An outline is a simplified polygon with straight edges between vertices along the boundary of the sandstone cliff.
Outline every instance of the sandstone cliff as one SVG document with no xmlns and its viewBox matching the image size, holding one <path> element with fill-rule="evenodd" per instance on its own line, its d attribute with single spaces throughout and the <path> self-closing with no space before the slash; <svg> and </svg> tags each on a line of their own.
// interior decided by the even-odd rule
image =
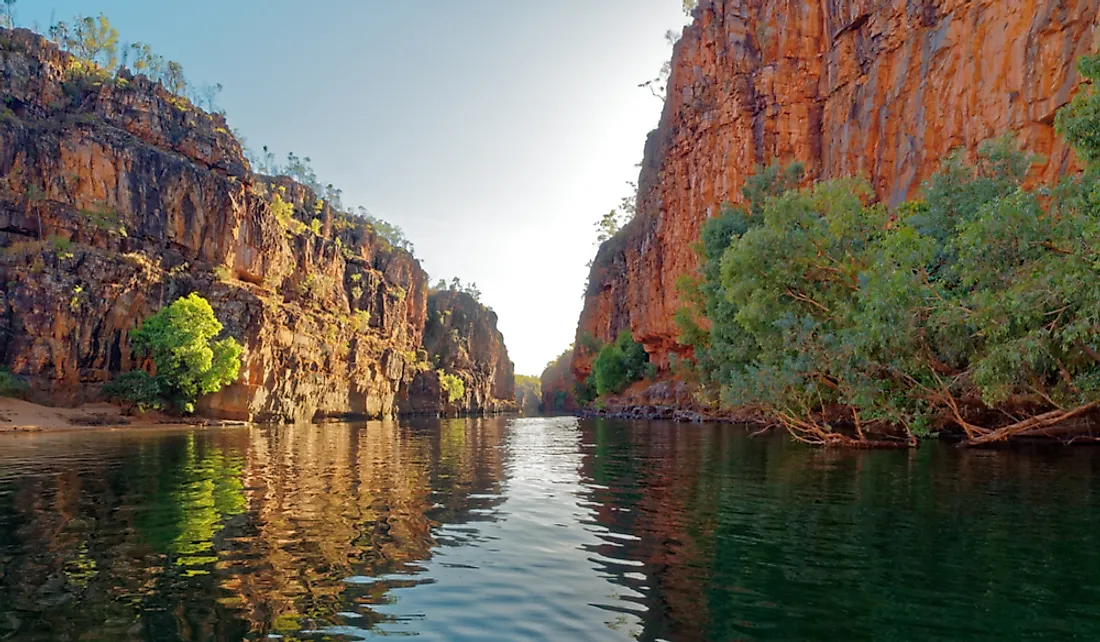
<svg viewBox="0 0 1100 642">
<path fill-rule="evenodd" d="M 0 363 L 30 382 L 36 399 L 49 403 L 74 403 L 96 395 L 101 384 L 119 373 L 141 365 L 129 351 L 127 334 L 154 310 L 193 290 L 208 298 L 228 331 L 246 346 L 239 382 L 202 402 L 206 412 L 223 417 L 259 420 L 306 420 L 329 416 L 377 417 L 392 414 L 401 384 L 411 380 L 426 318 L 426 275 L 413 257 L 378 238 L 368 225 L 333 211 L 306 188 L 289 180 L 254 175 L 221 116 L 207 114 L 142 77 L 125 74 L 102 82 L 74 73 L 75 59 L 30 31 L 0 29 L 0 344 Z M 275 216 L 273 201 L 293 204 L 293 218 Z"/>
<path fill-rule="evenodd" d="M 575 396 L 576 388 L 576 381 L 570 367 L 574 353 L 573 349 L 569 349 L 548 365 L 541 376 L 541 397 L 544 412 L 570 412 L 579 409 Z"/>
<path fill-rule="evenodd" d="M 497 328 L 497 315 L 464 291 L 439 290 L 428 296 L 427 317 L 423 338 L 426 364 L 416 375 L 401 400 L 401 411 L 410 414 L 443 415 L 473 415 L 516 410 L 514 368 L 508 356 L 502 335 Z M 456 376 L 463 381 L 463 392 L 459 399 L 451 401 L 441 382 L 441 373 L 445 376 Z"/>
<path fill-rule="evenodd" d="M 702 0 L 674 50 L 667 100 L 658 128 L 648 136 L 640 178 L 636 217 L 620 235 L 604 244 L 596 256 L 577 333 L 577 346 L 590 345 L 589 336 L 607 342 L 628 327 L 660 366 L 667 367 L 669 354 L 678 350 L 673 316 L 680 305 L 675 286 L 676 278 L 697 268 L 693 248 L 703 222 L 726 202 L 740 202 L 742 186 L 755 167 L 775 160 L 806 163 L 808 181 L 856 174 L 868 177 L 882 200 L 893 205 L 914 194 L 948 151 L 959 146 L 972 151 L 985 139 L 1012 131 L 1027 149 L 1046 158 L 1032 170 L 1037 181 L 1071 168 L 1074 162 L 1066 145 L 1055 138 L 1052 126 L 1056 109 L 1068 102 L 1078 82 L 1074 61 L 1096 49 L 1098 0 Z M 591 353 L 579 348 L 572 366 L 582 380 L 590 371 Z"/>
</svg>

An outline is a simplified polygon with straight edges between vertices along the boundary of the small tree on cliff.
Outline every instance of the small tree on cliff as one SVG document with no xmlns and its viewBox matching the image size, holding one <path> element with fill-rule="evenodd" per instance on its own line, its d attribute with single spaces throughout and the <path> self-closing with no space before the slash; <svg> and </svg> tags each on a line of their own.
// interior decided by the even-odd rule
<svg viewBox="0 0 1100 642">
<path fill-rule="evenodd" d="M 13 8 L 17 0 L 0 0 L 0 27 L 5 27 L 14 28 L 14 12 Z"/>
<path fill-rule="evenodd" d="M 442 370 L 437 371 L 441 390 L 445 395 L 449 403 L 455 403 L 463 398 L 465 394 L 465 383 L 461 378 L 454 374 L 449 374 Z"/>
<path fill-rule="evenodd" d="M 118 53 L 119 33 L 103 13 L 96 17 L 82 16 L 75 18 L 71 27 L 62 20 L 49 29 L 51 37 L 63 47 L 80 58 L 94 62 L 110 70 L 114 70 L 118 64 Z"/>
<path fill-rule="evenodd" d="M 601 244 L 615 236 L 621 228 L 621 216 L 617 209 L 611 209 L 608 213 L 604 214 L 596 224 L 597 234 L 597 244 Z"/>
<path fill-rule="evenodd" d="M 156 376 L 151 376 L 143 371 L 127 373 L 104 389 L 108 396 L 125 400 L 142 407 L 161 408 L 172 406 L 183 412 L 193 412 L 195 402 L 200 395 L 216 392 L 237 379 L 240 367 L 241 345 L 232 337 L 214 341 L 223 329 L 208 301 L 195 293 L 175 301 L 146 320 L 131 336 L 133 349 L 149 353 L 156 367 Z"/>
</svg>

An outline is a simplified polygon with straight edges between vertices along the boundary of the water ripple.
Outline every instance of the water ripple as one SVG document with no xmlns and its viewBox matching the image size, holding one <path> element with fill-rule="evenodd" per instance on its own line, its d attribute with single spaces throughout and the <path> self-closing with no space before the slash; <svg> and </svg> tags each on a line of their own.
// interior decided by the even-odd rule
<svg viewBox="0 0 1100 642">
<path fill-rule="evenodd" d="M 397 635 L 426 640 L 907 640 L 1100 639 L 1100 450 L 1023 453 L 963 453 L 935 446 L 908 453 L 857 453 L 809 450 L 780 439 L 751 439 L 738 427 L 578 420 L 567 418 L 430 421 L 149 433 L 139 432 L 19 435 L 0 442 L 0 639 L 255 640 L 362 640 Z"/>
</svg>

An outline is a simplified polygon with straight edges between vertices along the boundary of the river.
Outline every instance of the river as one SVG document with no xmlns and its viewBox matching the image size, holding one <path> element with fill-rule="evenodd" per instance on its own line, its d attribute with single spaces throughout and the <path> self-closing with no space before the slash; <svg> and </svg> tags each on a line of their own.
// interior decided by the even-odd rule
<svg viewBox="0 0 1100 642">
<path fill-rule="evenodd" d="M 1100 450 L 1090 448 L 1024 452 L 962 451 L 932 444 L 911 452 L 833 451 L 800 446 L 779 435 L 752 437 L 744 427 L 594 420 L 560 416 L 192 430 L 0 435 L 0 640 L 358 640 L 405 634 L 420 640 L 1100 640 Z"/>
</svg>

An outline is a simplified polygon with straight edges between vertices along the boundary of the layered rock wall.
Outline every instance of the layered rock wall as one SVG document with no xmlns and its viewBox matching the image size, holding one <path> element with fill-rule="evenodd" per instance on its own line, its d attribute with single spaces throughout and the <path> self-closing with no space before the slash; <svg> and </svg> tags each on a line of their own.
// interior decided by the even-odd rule
<svg viewBox="0 0 1100 642">
<path fill-rule="evenodd" d="M 367 224 L 336 213 L 306 188 L 290 180 L 253 175 L 222 117 L 205 113 L 140 76 L 97 79 L 74 73 L 75 60 L 30 31 L 0 29 L 0 304 L 0 363 L 30 382 L 36 399 L 49 403 L 75 403 L 95 397 L 104 381 L 143 364 L 129 349 L 127 336 L 144 318 L 181 295 L 196 291 L 210 300 L 227 331 L 245 345 L 240 381 L 203 401 L 206 412 L 223 417 L 258 420 L 307 420 L 333 416 L 375 417 L 393 414 L 400 387 L 412 378 L 426 318 L 426 275 L 413 257 L 378 238 Z M 291 216 L 276 216 L 279 201 L 294 207 Z"/>
<path fill-rule="evenodd" d="M 628 327 L 660 366 L 667 366 L 669 354 L 678 350 L 673 316 L 680 305 L 675 286 L 677 278 L 696 269 L 694 248 L 702 223 L 725 203 L 741 201 L 741 188 L 757 166 L 776 161 L 805 163 L 808 180 L 865 175 L 883 201 L 894 205 L 915 194 L 948 151 L 959 146 L 973 152 L 983 140 L 1011 131 L 1025 148 L 1045 158 L 1032 169 L 1035 180 L 1049 179 L 1074 167 L 1069 149 L 1056 138 L 1052 125 L 1057 109 L 1069 101 L 1079 81 L 1074 62 L 1096 50 L 1099 0 L 702 0 L 674 50 L 667 100 L 658 128 L 648 137 L 639 183 L 637 217 L 619 236 L 603 244 L 593 265 L 585 305 L 578 327 L 577 346 L 591 344 L 590 337 L 606 342 Z M 591 355 L 580 348 L 573 365 L 581 379 L 589 372 Z"/>
<path fill-rule="evenodd" d="M 497 314 L 464 292 L 441 290 L 430 293 L 428 298 L 426 323 L 423 336 L 424 364 L 401 399 L 401 410 L 406 413 L 441 416 L 489 414 L 516 410 L 514 366 L 509 358 L 502 334 L 497 330 Z M 441 382 L 441 376 L 456 376 L 463 382 L 463 394 L 453 402 Z"/>
</svg>

